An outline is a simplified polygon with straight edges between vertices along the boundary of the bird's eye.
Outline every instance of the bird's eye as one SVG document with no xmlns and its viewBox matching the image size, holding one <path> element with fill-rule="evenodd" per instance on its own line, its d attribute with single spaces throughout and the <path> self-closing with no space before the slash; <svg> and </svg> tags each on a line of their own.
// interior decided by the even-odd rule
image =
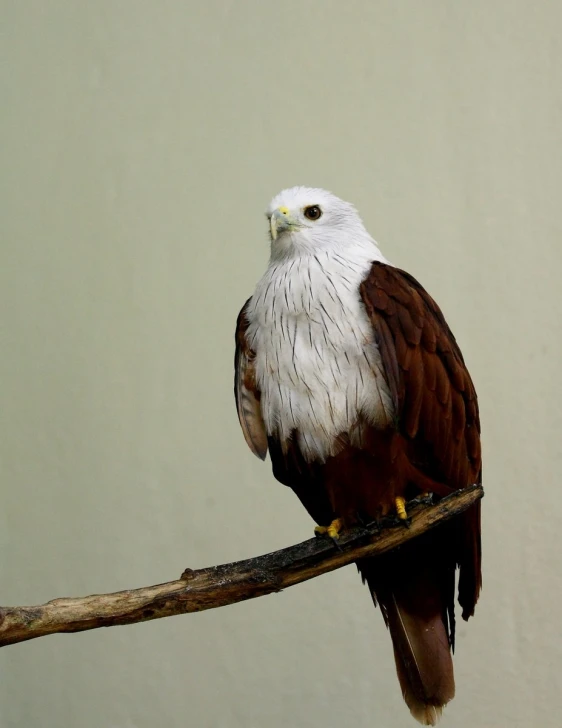
<svg viewBox="0 0 562 728">
<path fill-rule="evenodd" d="M 322 211 L 320 207 L 316 205 L 305 207 L 304 212 L 305 217 L 313 221 L 318 220 L 322 215 Z"/>
</svg>

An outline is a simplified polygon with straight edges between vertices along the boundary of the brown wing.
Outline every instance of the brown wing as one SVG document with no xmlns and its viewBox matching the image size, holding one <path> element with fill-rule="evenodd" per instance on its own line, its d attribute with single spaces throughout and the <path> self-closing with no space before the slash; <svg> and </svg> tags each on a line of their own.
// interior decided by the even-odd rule
<svg viewBox="0 0 562 728">
<path fill-rule="evenodd" d="M 235 362 L 235 384 L 234 388 L 237 410 L 240 423 L 246 442 L 255 455 L 264 461 L 268 448 L 268 444 L 266 432 L 260 406 L 260 393 L 256 385 L 254 365 L 255 354 L 250 348 L 247 341 L 246 334 L 248 323 L 246 319 L 246 310 L 250 300 L 249 298 L 238 315 L 235 338 L 236 343 Z"/>
<path fill-rule="evenodd" d="M 456 341 L 436 303 L 412 276 L 394 267 L 376 262 L 361 287 L 361 296 L 375 328 L 379 347 L 392 394 L 397 415 L 397 426 L 405 438 L 416 445 L 411 451 L 417 456 L 416 465 L 425 475 L 455 490 L 480 481 L 481 461 L 479 416 L 475 389 Z"/>
<path fill-rule="evenodd" d="M 411 467 L 436 484 L 435 493 L 443 485 L 454 490 L 481 482 L 481 460 L 480 427 L 476 392 L 459 348 L 437 304 L 413 277 L 401 270 L 375 261 L 360 290 L 362 299 L 373 324 L 396 411 L 396 427 L 404 438 Z M 459 597 L 465 619 L 472 614 L 481 586 L 480 503 L 465 513 L 458 534 L 457 560 L 460 566 Z"/>
</svg>

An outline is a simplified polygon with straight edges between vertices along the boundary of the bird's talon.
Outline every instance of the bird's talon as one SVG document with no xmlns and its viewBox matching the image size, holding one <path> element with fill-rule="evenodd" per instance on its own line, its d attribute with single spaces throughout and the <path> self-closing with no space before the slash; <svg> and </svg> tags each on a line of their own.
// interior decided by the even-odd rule
<svg viewBox="0 0 562 728">
<path fill-rule="evenodd" d="M 405 498 L 401 497 L 395 497 L 395 505 L 397 516 L 400 520 L 406 521 L 408 518 L 407 512 L 405 506 L 406 502 Z"/>
<path fill-rule="evenodd" d="M 343 523 L 341 519 L 334 519 L 328 528 L 327 531 L 328 536 L 334 540 L 338 540 L 341 532 L 343 528 Z"/>
<path fill-rule="evenodd" d="M 319 526 L 315 527 L 314 531 L 316 535 L 326 535 L 334 540 L 338 540 L 341 532 L 343 528 L 343 523 L 341 519 L 334 519 L 329 526 Z"/>
</svg>

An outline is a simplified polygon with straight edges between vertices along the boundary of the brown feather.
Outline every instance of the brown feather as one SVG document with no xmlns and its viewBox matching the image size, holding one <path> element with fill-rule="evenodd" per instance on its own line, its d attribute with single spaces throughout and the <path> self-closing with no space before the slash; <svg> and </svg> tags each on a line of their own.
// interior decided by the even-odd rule
<svg viewBox="0 0 562 728">
<path fill-rule="evenodd" d="M 403 696 L 413 716 L 424 725 L 435 725 L 441 713 L 441 708 L 454 697 L 455 689 L 452 659 L 450 650 L 453 607 L 454 575 L 454 558 L 446 545 L 450 535 L 446 530 L 441 533 L 428 534 L 399 552 L 380 558 L 375 562 L 367 559 L 358 563 L 359 570 L 369 586 L 375 604 L 379 604 L 392 639 L 397 673 Z"/>
<path fill-rule="evenodd" d="M 427 352 L 431 353 L 435 353 L 437 344 L 437 337 L 434 325 L 430 322 L 426 320 L 424 323 L 422 331 L 422 343 L 423 347 Z"/>
<path fill-rule="evenodd" d="M 448 373 L 442 365 L 438 370 L 435 391 L 437 398 L 441 404 L 447 404 L 450 394 L 451 382 Z"/>
<path fill-rule="evenodd" d="M 268 448 L 267 437 L 260 406 L 260 394 L 255 381 L 254 362 L 255 355 L 248 344 L 246 336 L 247 322 L 245 314 L 250 299 L 249 298 L 238 316 L 236 329 L 235 374 L 235 399 L 240 423 L 244 436 L 249 447 L 256 456 L 264 461 Z"/>
<path fill-rule="evenodd" d="M 418 427 L 425 389 L 423 358 L 419 347 L 414 347 L 412 351 L 408 373 L 407 405 L 404 414 L 404 430 L 407 435 L 412 438 L 416 437 L 418 431 Z"/>
<path fill-rule="evenodd" d="M 425 378 L 425 388 L 430 392 L 435 392 L 437 384 L 437 368 L 439 361 L 436 357 L 431 354 L 435 353 L 430 350 L 422 349 L 422 352 Z"/>
<path fill-rule="evenodd" d="M 404 305 L 397 306 L 398 314 L 398 319 L 402 334 L 407 342 L 411 345 L 417 347 L 421 340 L 422 329 L 420 327 L 416 326 L 413 320 L 413 311 L 411 311 Z"/>
</svg>

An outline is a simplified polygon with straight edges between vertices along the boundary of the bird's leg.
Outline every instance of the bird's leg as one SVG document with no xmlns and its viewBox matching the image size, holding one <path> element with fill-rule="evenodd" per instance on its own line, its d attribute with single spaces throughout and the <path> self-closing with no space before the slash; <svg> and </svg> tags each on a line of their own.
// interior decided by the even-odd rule
<svg viewBox="0 0 562 728">
<path fill-rule="evenodd" d="M 329 526 L 319 526 L 315 527 L 315 534 L 320 535 L 327 535 L 334 540 L 338 540 L 340 534 L 343 529 L 343 523 L 342 519 L 337 518 L 332 521 Z"/>
</svg>

